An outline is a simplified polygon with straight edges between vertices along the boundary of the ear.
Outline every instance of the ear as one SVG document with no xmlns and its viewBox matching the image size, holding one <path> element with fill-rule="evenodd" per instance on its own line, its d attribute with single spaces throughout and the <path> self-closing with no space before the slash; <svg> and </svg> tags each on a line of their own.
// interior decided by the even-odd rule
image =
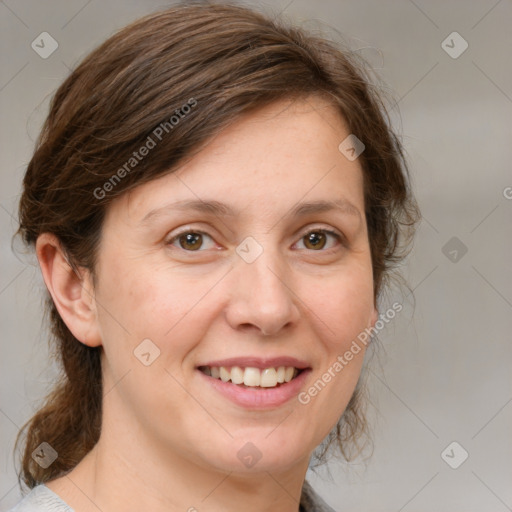
<svg viewBox="0 0 512 512">
<path fill-rule="evenodd" d="M 54 234 L 44 233 L 38 237 L 36 244 L 36 254 L 46 286 L 62 319 L 76 339 L 91 347 L 101 345 L 101 341 L 96 313 L 96 306 L 93 287 L 90 272 L 85 269 L 74 270 L 70 265 L 58 239 Z"/>
</svg>

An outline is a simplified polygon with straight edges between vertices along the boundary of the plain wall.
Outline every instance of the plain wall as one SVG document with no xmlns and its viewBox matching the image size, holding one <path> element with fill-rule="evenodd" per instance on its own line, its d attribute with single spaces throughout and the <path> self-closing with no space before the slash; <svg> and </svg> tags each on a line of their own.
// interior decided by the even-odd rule
<svg viewBox="0 0 512 512">
<path fill-rule="evenodd" d="M 503 511 L 512 509 L 512 380 L 511 376 L 512 274 L 510 269 L 512 202 L 512 62 L 511 1 L 483 1 L 281 0 L 271 4 L 254 1 L 245 3 L 284 12 L 291 19 L 317 29 L 327 22 L 376 67 L 399 103 L 391 115 L 407 151 L 415 190 L 424 218 L 418 231 L 414 249 L 402 270 L 415 294 L 416 305 L 407 299 L 404 309 L 380 335 L 383 348 L 371 364 L 369 378 L 374 444 L 373 456 L 364 464 L 360 459 L 349 464 L 335 461 L 316 473 L 308 473 L 308 479 L 335 509 L 359 511 Z M 0 415 L 1 443 L 0 511 L 5 511 L 20 498 L 12 451 L 17 430 L 31 415 L 56 373 L 48 363 L 47 338 L 41 318 L 42 282 L 30 258 L 20 258 L 11 249 L 21 182 L 51 96 L 76 63 L 117 29 L 136 18 L 164 5 L 162 1 L 6 0 L 0 4 L 1 185 L 0 190 L 1 262 L 0 289 L 2 341 Z M 31 42 L 44 30 L 59 42 L 58 50 L 44 60 L 31 47 Z M 441 47 L 444 39 L 453 54 L 464 42 L 451 34 L 456 31 L 469 43 L 466 51 L 454 59 Z M 456 464 L 464 449 L 470 456 L 455 470 L 444 459 Z M 394 300 L 391 295 L 383 301 L 383 309 Z M 441 454 L 455 440 L 455 448 Z"/>
</svg>

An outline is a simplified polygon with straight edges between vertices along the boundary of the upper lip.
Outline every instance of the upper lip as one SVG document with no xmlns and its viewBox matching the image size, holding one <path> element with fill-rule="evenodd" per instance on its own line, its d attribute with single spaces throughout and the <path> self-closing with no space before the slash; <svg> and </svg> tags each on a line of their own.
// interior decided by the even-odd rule
<svg viewBox="0 0 512 512">
<path fill-rule="evenodd" d="M 290 367 L 294 367 L 298 369 L 306 369 L 310 367 L 307 362 L 292 357 L 286 356 L 268 358 L 264 358 L 253 356 L 247 356 L 243 357 L 238 357 L 206 362 L 197 366 L 222 367 L 220 366 L 228 368 L 236 366 L 241 367 L 252 367 L 260 369 L 271 368 L 271 367 L 276 368 L 281 366 Z"/>
</svg>

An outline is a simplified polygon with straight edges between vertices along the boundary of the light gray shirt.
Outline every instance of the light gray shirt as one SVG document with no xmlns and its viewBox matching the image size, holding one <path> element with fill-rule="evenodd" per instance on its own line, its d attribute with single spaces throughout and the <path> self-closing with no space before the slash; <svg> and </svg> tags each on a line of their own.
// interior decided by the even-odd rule
<svg viewBox="0 0 512 512">
<path fill-rule="evenodd" d="M 43 484 L 35 487 L 13 508 L 8 512 L 73 512 L 73 509 L 66 504 L 59 496 Z M 305 480 L 302 492 L 300 506 L 300 512 L 336 512 L 320 498 Z"/>
</svg>

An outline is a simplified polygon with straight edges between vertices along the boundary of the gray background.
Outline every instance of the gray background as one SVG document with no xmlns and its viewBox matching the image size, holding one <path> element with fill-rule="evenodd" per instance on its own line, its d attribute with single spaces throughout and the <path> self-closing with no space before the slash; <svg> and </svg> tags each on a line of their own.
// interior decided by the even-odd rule
<svg viewBox="0 0 512 512">
<path fill-rule="evenodd" d="M 247 2 L 273 12 L 283 11 L 290 19 L 315 28 L 327 22 L 376 67 L 393 92 L 400 112 L 392 110 L 393 122 L 402 134 L 412 170 L 415 190 L 424 216 L 413 251 L 402 269 L 416 297 L 415 309 L 409 298 L 404 309 L 380 335 L 383 348 L 372 363 L 369 379 L 372 400 L 369 415 L 374 427 L 374 453 L 370 459 L 349 464 L 332 461 L 328 467 L 307 477 L 334 508 L 357 511 L 512 511 L 512 381 L 510 368 L 512 315 L 511 226 L 512 96 L 512 4 L 511 0 L 449 1 L 404 0 L 324 1 L 286 0 L 273 3 Z M 113 32 L 135 18 L 164 5 L 162 1 L 8 0 L 0 2 L 1 189 L 0 201 L 1 255 L 0 295 L 2 336 L 0 424 L 1 433 L 0 511 L 6 510 L 19 499 L 12 449 L 17 429 L 28 419 L 56 373 L 48 363 L 47 345 L 41 317 L 41 280 L 30 257 L 15 255 L 11 249 L 20 183 L 52 93 L 78 61 Z M 31 42 L 44 30 L 58 40 L 58 50 L 44 60 L 31 47 Z M 457 58 L 450 57 L 441 44 L 455 30 L 470 46 Z M 453 440 L 459 443 L 447 458 L 454 466 L 465 449 L 470 457 L 457 469 L 452 469 L 440 455 Z M 462 49 L 460 40 L 447 39 L 452 52 Z M 386 299 L 382 312 L 394 301 L 391 296 Z"/>
</svg>

